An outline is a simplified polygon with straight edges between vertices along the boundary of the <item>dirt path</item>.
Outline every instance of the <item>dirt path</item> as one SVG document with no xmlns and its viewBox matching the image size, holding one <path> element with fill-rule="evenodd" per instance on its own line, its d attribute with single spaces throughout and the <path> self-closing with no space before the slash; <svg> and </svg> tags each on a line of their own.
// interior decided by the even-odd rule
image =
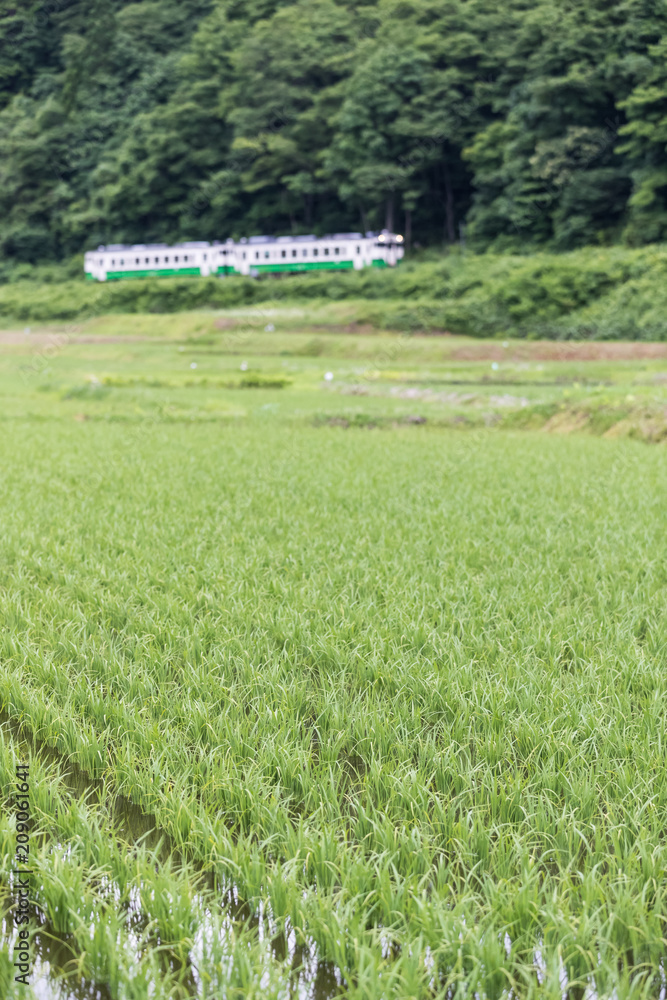
<svg viewBox="0 0 667 1000">
<path fill-rule="evenodd" d="M 485 341 L 477 343 L 471 343 L 461 347 L 454 347 L 451 356 L 453 360 L 468 361 L 556 361 L 560 362 L 577 361 L 622 361 L 667 359 L 667 343 L 646 342 L 596 341 L 575 342 L 545 341 L 508 342 L 507 349 L 497 342 Z"/>
<path fill-rule="evenodd" d="M 500 341 L 464 339 L 444 333 L 438 336 L 442 343 L 450 348 L 448 359 L 454 361 L 478 362 L 489 361 L 546 361 L 561 362 L 658 360 L 667 358 L 667 343 L 627 341 L 508 341 L 506 348 Z M 82 333 L 82 326 L 61 327 L 43 327 L 27 333 L 23 330 L 0 330 L 0 347 L 39 348 L 54 346 L 61 348 L 69 344 L 165 343 L 171 339 L 154 336 L 122 335 L 99 335 Z M 371 328 L 352 325 L 345 327 L 314 325 L 297 329 L 298 334 L 317 333 L 321 334 L 342 332 L 363 335 L 378 333 Z M 221 331 L 243 325 L 233 318 L 217 319 L 214 325 Z M 439 335 L 429 334 L 427 339 L 433 339 Z"/>
</svg>

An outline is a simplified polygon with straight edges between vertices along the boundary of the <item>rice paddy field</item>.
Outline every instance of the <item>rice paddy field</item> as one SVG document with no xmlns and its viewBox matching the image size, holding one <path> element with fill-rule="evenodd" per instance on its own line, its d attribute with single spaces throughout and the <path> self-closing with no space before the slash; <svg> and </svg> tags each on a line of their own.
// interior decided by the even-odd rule
<svg viewBox="0 0 667 1000">
<path fill-rule="evenodd" d="M 0 819 L 0 996 L 45 1000 L 436 998 L 592 1000 L 665 997 L 667 942 L 667 344 L 516 342 L 381 333 L 351 324 L 344 304 L 281 305 L 243 311 L 97 318 L 81 324 L 0 332 L 0 766 L 4 803 Z M 16 986 L 12 967 L 15 825 L 9 799 L 17 761 L 30 762 L 32 985 Z"/>
</svg>

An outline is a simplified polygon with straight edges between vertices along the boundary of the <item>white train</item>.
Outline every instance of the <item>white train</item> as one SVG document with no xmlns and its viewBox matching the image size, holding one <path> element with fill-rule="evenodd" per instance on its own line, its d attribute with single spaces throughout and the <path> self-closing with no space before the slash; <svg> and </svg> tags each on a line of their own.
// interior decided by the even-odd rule
<svg viewBox="0 0 667 1000">
<path fill-rule="evenodd" d="M 267 273 L 295 273 L 325 269 L 348 270 L 369 267 L 394 267 L 404 255 L 403 237 L 385 230 L 380 233 L 344 233 L 321 237 L 309 236 L 274 237 L 258 236 L 222 242 L 188 242 L 169 246 L 165 244 L 108 245 L 85 254 L 84 269 L 88 279 L 100 281 L 165 276 L 238 274 L 256 276 Z"/>
</svg>

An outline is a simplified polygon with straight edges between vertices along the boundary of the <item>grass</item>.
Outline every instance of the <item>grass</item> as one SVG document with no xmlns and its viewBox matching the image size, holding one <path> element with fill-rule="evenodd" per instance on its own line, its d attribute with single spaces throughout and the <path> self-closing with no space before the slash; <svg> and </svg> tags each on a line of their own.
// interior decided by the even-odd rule
<svg viewBox="0 0 667 1000">
<path fill-rule="evenodd" d="M 147 340 L 101 340 L 116 320 L 99 320 L 36 367 L 43 345 L 8 344 L 1 368 L 0 615 L 0 704 L 36 747 L 19 747 L 6 726 L 0 756 L 3 788 L 18 754 L 32 754 L 32 803 L 37 819 L 35 901 L 44 922 L 35 941 L 45 956 L 48 934 L 66 951 L 72 992 L 82 976 L 117 997 L 288 997 L 291 991 L 349 998 L 516 997 L 653 997 L 659 994 L 667 939 L 665 715 L 667 469 L 664 448 L 608 434 L 605 407 L 631 422 L 636 409 L 664 408 L 664 359 L 541 360 L 495 343 L 476 355 L 465 341 L 359 335 L 299 329 L 277 309 L 272 336 L 258 328 L 233 354 L 235 328 L 199 313 L 164 331 L 140 317 Z M 531 415 L 539 428 L 574 406 L 594 416 L 588 433 L 548 434 L 507 428 Z M 112 800 L 119 794 L 152 817 L 164 849 L 120 821 Z M 283 387 L 229 388 L 247 358 L 247 371 L 291 378 Z M 6 810 L 0 824 L 1 871 L 6 884 L 13 831 Z M 72 792 L 63 776 L 76 763 L 92 786 L 87 802 Z M 322 355 L 298 351 L 315 336 L 324 344 Z M 495 350 L 509 353 L 496 370 L 488 359 Z M 0 985 L 12 996 L 4 957 Z M 491 403 L 510 394 L 529 403 Z M 484 414 L 506 414 L 487 428 Z M 427 423 L 405 422 L 419 410 Z"/>
<path fill-rule="evenodd" d="M 0 373 L 7 415 L 20 413 L 33 419 L 74 418 L 85 420 L 183 420 L 211 422 L 261 417 L 344 426 L 390 426 L 419 418 L 436 425 L 526 427 L 564 431 L 574 427 L 596 434 L 631 436 L 658 442 L 667 436 L 666 371 L 667 347 L 661 344 L 598 344 L 508 340 L 492 342 L 459 337 L 382 332 L 353 326 L 350 302 L 300 308 L 276 302 L 242 309 L 155 316 L 99 317 L 74 326 L 61 325 L 2 333 L 6 362 Z"/>
</svg>

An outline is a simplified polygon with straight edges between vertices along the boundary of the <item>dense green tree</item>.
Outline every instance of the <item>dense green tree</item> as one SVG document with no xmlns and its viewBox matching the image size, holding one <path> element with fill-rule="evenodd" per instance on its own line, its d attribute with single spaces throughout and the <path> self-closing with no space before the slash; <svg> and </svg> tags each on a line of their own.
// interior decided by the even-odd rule
<svg viewBox="0 0 667 1000">
<path fill-rule="evenodd" d="M 624 239 L 636 243 L 667 237 L 667 0 L 448 0 L 82 0 L 0 0 L 0 255 L 22 261 L 61 258 L 101 242 L 222 238 L 259 232 L 324 231 L 386 226 L 400 228 L 420 242 L 454 242 L 465 229 L 477 247 L 571 246 Z"/>
<path fill-rule="evenodd" d="M 405 159 L 411 148 L 410 140 L 397 125 L 415 99 L 423 90 L 429 69 L 427 57 L 414 48 L 367 42 L 368 54 L 363 53 L 345 86 L 342 106 L 334 118 L 336 133 L 326 159 L 327 172 L 335 180 L 342 200 L 353 208 L 358 207 L 364 220 L 369 209 L 373 210 L 372 221 L 379 222 L 377 210 L 381 205 L 384 209 L 383 225 L 390 230 L 394 229 L 397 196 L 413 187 L 413 167 Z"/>
<path fill-rule="evenodd" d="M 645 0 L 632 0 L 612 5 L 603 0 L 544 0 L 518 19 L 512 59 L 522 59 L 524 78 L 510 89 L 502 122 L 492 122 L 477 134 L 465 153 L 473 168 L 476 195 L 471 215 L 471 232 L 479 243 L 507 246 L 549 242 L 562 249 L 578 244 L 617 238 L 625 213 L 630 190 L 629 163 L 618 153 L 618 128 L 623 123 L 622 104 L 631 89 L 637 72 L 647 63 L 651 42 L 667 24 Z"/>
<path fill-rule="evenodd" d="M 322 170 L 322 159 L 335 135 L 330 121 L 332 110 L 340 104 L 336 86 L 349 76 L 354 55 L 358 21 L 351 11 L 331 0 L 304 0 L 279 9 L 271 19 L 260 21 L 240 45 L 234 56 L 235 80 L 223 95 L 226 112 L 235 134 L 231 152 L 249 224 L 264 229 L 278 224 L 283 228 L 312 227 L 316 219 L 331 214 L 332 190 Z M 334 197 L 334 210 L 340 215 L 341 207 Z"/>
<path fill-rule="evenodd" d="M 199 25 L 186 55 L 170 60 L 172 91 L 169 98 L 140 110 L 126 129 L 122 143 L 110 145 L 93 174 L 93 210 L 108 240 L 131 239 L 135 241 L 186 238 L 210 238 L 217 235 L 207 220 L 208 199 L 197 201 L 198 186 L 225 162 L 232 136 L 220 104 L 220 82 L 232 79 L 231 56 L 236 39 L 223 10 L 217 9 Z"/>
<path fill-rule="evenodd" d="M 62 38 L 50 21 L 40 2 L 26 2 L 20 5 L 13 0 L 0 0 L 0 108 L 6 106 L 13 96 L 29 86 L 39 71 L 43 74 L 62 68 L 61 57 Z"/>
<path fill-rule="evenodd" d="M 663 39 L 650 49 L 651 62 L 644 70 L 643 79 L 620 106 L 627 116 L 627 122 L 620 130 L 625 142 L 622 148 L 631 166 L 634 188 L 629 203 L 630 212 L 625 236 L 632 243 L 640 243 L 649 240 L 664 240 L 667 236 L 667 37 Z"/>
<path fill-rule="evenodd" d="M 393 130 L 406 139 L 406 149 L 398 158 L 398 164 L 409 172 L 403 193 L 406 232 L 410 230 L 414 208 L 418 230 L 432 239 L 439 233 L 449 242 L 453 242 L 470 206 L 472 173 L 462 157 L 462 151 L 478 132 L 494 117 L 496 105 L 508 88 L 507 69 L 515 30 L 516 4 L 510 4 L 502 10 L 489 0 L 418 0 L 382 0 L 378 9 L 382 16 L 377 39 L 402 47 L 409 44 L 429 64 L 420 91 L 413 100 L 404 104 Z"/>
</svg>

